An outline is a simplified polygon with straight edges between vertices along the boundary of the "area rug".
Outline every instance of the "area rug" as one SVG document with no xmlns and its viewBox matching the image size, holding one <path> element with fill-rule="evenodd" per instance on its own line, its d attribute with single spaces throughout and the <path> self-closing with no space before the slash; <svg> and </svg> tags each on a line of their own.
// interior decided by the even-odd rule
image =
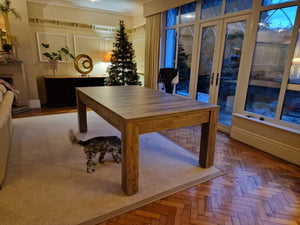
<svg viewBox="0 0 300 225">
<path fill-rule="evenodd" d="M 16 119 L 12 120 L 14 128 L 11 149 L 8 160 L 7 174 L 0 192 L 0 225 L 40 225 L 96 224 L 179 191 L 216 177 L 222 175 L 222 172 L 215 168 L 203 169 L 198 166 L 198 157 L 157 133 L 140 135 L 140 171 L 139 192 L 131 196 L 126 196 L 121 189 L 121 164 L 115 163 L 110 155 L 106 155 L 104 164 L 97 163 L 94 173 L 86 173 L 86 161 L 82 147 L 72 145 L 68 138 L 68 130 L 72 128 L 80 139 L 86 139 L 96 136 L 120 135 L 121 133 L 96 114 L 91 111 L 87 114 L 88 122 L 88 133 L 78 133 L 77 122 L 77 113 L 72 113 Z"/>
</svg>

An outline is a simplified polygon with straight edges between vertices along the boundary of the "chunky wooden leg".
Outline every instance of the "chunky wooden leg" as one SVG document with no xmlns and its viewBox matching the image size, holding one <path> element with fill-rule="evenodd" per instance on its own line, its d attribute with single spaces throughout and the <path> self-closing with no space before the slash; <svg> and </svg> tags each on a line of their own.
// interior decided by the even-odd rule
<svg viewBox="0 0 300 225">
<path fill-rule="evenodd" d="M 82 132 L 86 132 L 87 130 L 87 120 L 86 109 L 86 105 L 80 101 L 79 93 L 76 89 L 76 96 L 77 106 L 78 122 L 79 131 Z"/>
<path fill-rule="evenodd" d="M 216 110 L 212 110 L 210 114 L 209 122 L 207 123 L 202 124 L 201 139 L 200 145 L 199 162 L 201 167 L 206 168 L 210 167 L 213 165 L 214 159 L 215 147 L 217 130 L 217 126 L 219 110 L 218 109 Z"/>
<path fill-rule="evenodd" d="M 121 141 L 122 163 L 122 188 L 125 194 L 130 195 L 134 194 L 138 192 L 139 180 L 139 136 L 138 129 L 132 123 L 122 124 L 121 137 Z"/>
</svg>

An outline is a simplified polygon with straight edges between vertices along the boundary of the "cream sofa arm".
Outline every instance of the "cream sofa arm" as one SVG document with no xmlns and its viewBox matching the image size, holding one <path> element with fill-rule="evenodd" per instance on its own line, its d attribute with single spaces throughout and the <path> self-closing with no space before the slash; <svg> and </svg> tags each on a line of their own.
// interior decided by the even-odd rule
<svg viewBox="0 0 300 225">
<path fill-rule="evenodd" d="M 6 167 L 8 154 L 10 146 L 11 137 L 12 131 L 12 121 L 11 110 L 14 97 L 14 96 L 13 92 L 9 91 L 7 91 L 3 97 L 3 99 L 0 103 L 0 188 L 3 181 L 5 174 Z"/>
</svg>

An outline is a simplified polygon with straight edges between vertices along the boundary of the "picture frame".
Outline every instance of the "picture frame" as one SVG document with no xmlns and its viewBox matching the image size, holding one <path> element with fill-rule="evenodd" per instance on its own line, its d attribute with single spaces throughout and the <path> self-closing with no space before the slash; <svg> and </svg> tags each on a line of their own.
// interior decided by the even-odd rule
<svg viewBox="0 0 300 225">
<path fill-rule="evenodd" d="M 70 48 L 69 45 L 68 35 L 66 34 L 53 33 L 45 32 L 38 32 L 36 33 L 37 39 L 37 43 L 39 58 L 40 62 L 47 62 L 49 61 L 47 57 L 43 55 L 46 52 L 48 52 L 48 49 L 44 48 L 41 43 L 45 43 L 50 45 L 50 50 L 55 51 L 57 51 L 63 47 L 68 46 L 66 47 Z M 63 59 L 59 62 L 70 62 L 70 58 L 66 56 L 62 58 Z"/>
<path fill-rule="evenodd" d="M 78 35 L 74 35 L 73 40 L 74 38 L 74 43 L 75 57 L 80 54 L 85 54 L 92 58 L 93 62 L 100 62 L 101 54 L 101 40 L 103 43 L 103 39 L 102 39 L 98 37 L 86 36 Z"/>
</svg>

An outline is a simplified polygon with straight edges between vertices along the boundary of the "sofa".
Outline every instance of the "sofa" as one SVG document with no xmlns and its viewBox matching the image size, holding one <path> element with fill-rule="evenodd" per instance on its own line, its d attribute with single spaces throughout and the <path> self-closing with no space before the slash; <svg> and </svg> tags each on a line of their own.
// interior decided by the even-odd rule
<svg viewBox="0 0 300 225">
<path fill-rule="evenodd" d="M 12 131 L 12 120 L 11 111 L 14 98 L 14 93 L 6 88 L 3 84 L 0 83 L 0 190 L 2 186 L 2 185 L 5 175 L 7 160 L 10 146 Z"/>
</svg>

